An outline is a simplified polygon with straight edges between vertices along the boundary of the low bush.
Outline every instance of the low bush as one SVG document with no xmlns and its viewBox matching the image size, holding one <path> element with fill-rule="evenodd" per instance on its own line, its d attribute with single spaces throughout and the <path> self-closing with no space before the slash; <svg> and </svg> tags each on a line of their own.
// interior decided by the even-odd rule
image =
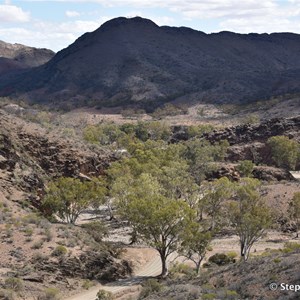
<svg viewBox="0 0 300 300">
<path fill-rule="evenodd" d="M 218 265 L 218 266 L 225 265 L 232 263 L 234 263 L 236 261 L 235 258 L 230 257 L 227 255 L 223 253 L 217 253 L 210 257 L 208 261 L 211 263 Z"/>
<path fill-rule="evenodd" d="M 54 256 L 63 256 L 67 254 L 67 250 L 64 246 L 60 245 L 58 246 L 52 251 L 51 255 Z"/>
<path fill-rule="evenodd" d="M 44 241 L 42 240 L 38 240 L 40 241 L 36 241 L 31 247 L 33 249 L 38 249 L 42 248 Z"/>
<path fill-rule="evenodd" d="M 139 299 L 143 299 L 155 293 L 157 293 L 161 291 L 163 287 L 161 283 L 160 283 L 155 279 L 150 279 L 146 281 L 145 281 L 142 286 L 143 286 L 142 290 L 140 294 Z"/>
<path fill-rule="evenodd" d="M 6 289 L 8 289 L 12 290 L 16 292 L 21 291 L 23 288 L 23 281 L 19 278 L 14 277 L 10 277 L 5 280 L 5 284 L 4 284 Z"/>
<path fill-rule="evenodd" d="M 176 263 L 171 266 L 169 274 L 170 272 L 170 277 L 175 277 L 173 278 L 180 277 L 180 275 L 185 275 L 192 278 L 192 277 L 196 276 L 196 273 L 194 269 L 188 265 L 183 263 Z"/>
<path fill-rule="evenodd" d="M 58 300 L 60 299 L 59 294 L 59 290 L 55 288 L 48 288 L 44 290 L 43 294 L 38 297 L 38 300 Z"/>
<path fill-rule="evenodd" d="M 113 300 L 113 294 L 111 292 L 103 290 L 99 290 L 97 294 L 97 296 L 96 300 Z"/>
<path fill-rule="evenodd" d="M 284 244 L 284 248 L 281 250 L 285 253 L 287 253 L 297 251 L 297 252 L 300 251 L 300 244 L 295 242 L 288 242 Z"/>
<path fill-rule="evenodd" d="M 0 289 L 0 299 L 3 300 L 15 300 L 16 298 L 14 292 L 11 290 L 4 289 Z"/>
</svg>

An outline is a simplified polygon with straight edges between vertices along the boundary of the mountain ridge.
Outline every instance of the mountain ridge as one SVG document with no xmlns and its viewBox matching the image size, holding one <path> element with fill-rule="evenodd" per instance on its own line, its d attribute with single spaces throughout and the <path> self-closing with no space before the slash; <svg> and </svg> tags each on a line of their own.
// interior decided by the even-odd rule
<svg viewBox="0 0 300 300">
<path fill-rule="evenodd" d="M 72 103 L 76 106 L 92 105 L 111 106 L 134 104 L 151 107 L 177 99 L 192 102 L 204 101 L 222 103 L 241 103 L 269 97 L 275 95 L 300 91 L 300 35 L 289 33 L 255 34 L 238 34 L 226 31 L 210 34 L 184 27 L 159 26 L 150 20 L 137 17 L 130 19 L 121 17 L 106 22 L 95 31 L 83 35 L 67 48 L 60 51 L 46 64 L 12 78 L 0 79 L 0 95 L 5 96 L 9 95 L 26 98 L 30 101 L 48 103 L 55 105 L 62 102 Z"/>
<path fill-rule="evenodd" d="M 37 48 L 23 45 L 17 43 L 13 44 L 4 42 L 0 40 L 0 76 L 5 74 L 39 66 L 49 61 L 55 54 L 53 51 L 45 48 Z"/>
</svg>

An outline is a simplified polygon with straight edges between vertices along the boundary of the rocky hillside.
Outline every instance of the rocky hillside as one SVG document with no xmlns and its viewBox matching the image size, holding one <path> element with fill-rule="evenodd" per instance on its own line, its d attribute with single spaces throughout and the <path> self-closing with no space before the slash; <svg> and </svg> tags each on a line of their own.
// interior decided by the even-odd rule
<svg viewBox="0 0 300 300">
<path fill-rule="evenodd" d="M 74 141 L 62 138 L 59 134 L 55 137 L 51 137 L 47 134 L 47 130 L 38 125 L 24 121 L 12 115 L 8 114 L 4 111 L 0 109 L 0 183 L 1 189 L 5 196 L 9 197 L 15 192 L 20 191 L 30 194 L 33 198 L 43 192 L 45 181 L 61 176 L 75 177 L 92 176 L 98 176 L 104 172 L 108 165 L 114 158 L 110 154 L 106 154 L 100 151 L 92 151 L 83 145 L 75 145 Z"/>
<path fill-rule="evenodd" d="M 65 295 L 75 291 L 84 285 L 89 287 L 94 284 L 91 280 L 110 281 L 127 276 L 131 271 L 130 265 L 125 261 L 119 258 L 118 248 L 113 248 L 94 238 L 85 230 L 79 226 L 70 226 L 57 222 L 51 223 L 42 216 L 39 211 L 40 201 L 48 181 L 59 176 L 68 176 L 78 178 L 89 176 L 96 176 L 102 173 L 113 158 L 108 154 L 102 153 L 96 149 L 92 151 L 82 145 L 75 145 L 74 141 L 59 136 L 53 137 L 40 125 L 27 122 L 0 110 L 0 230 L 1 250 L 0 273 L 0 299 L 57 299 L 59 293 L 63 300 Z"/>
<path fill-rule="evenodd" d="M 227 140 L 230 145 L 228 153 L 228 161 L 235 162 L 242 160 L 251 160 L 258 164 L 265 164 L 272 165 L 273 163 L 270 148 L 266 142 L 270 137 L 283 135 L 300 142 L 300 116 L 290 118 L 276 118 L 264 121 L 258 124 L 247 124 L 230 127 L 228 127 L 222 130 L 214 130 L 214 131 L 204 135 L 204 138 L 213 143 L 223 140 Z M 300 165 L 296 168 L 299 169 Z"/>
<path fill-rule="evenodd" d="M 39 49 L 19 44 L 12 44 L 0 41 L 0 76 L 8 72 L 21 69 L 36 67 L 41 65 L 49 61 L 55 54 L 53 51 L 46 49 Z"/>
<path fill-rule="evenodd" d="M 14 78 L 2 78 L 0 85 L 1 96 L 19 96 L 35 102 L 51 103 L 57 105 L 63 101 L 72 102 L 73 106 L 93 105 L 112 106 L 135 103 L 150 109 L 160 103 L 177 99 L 188 102 L 206 100 L 220 103 L 227 102 L 244 102 L 260 99 L 274 95 L 299 91 L 300 71 L 299 53 L 300 49 L 300 35 L 285 33 L 263 34 L 237 34 L 230 32 L 224 32 L 209 34 L 183 27 L 178 28 L 164 26 L 160 27 L 151 21 L 143 18 L 136 17 L 131 19 L 119 18 L 108 21 L 95 31 L 82 36 L 67 48 L 61 51 L 46 64 Z"/>
<path fill-rule="evenodd" d="M 144 289 L 149 296 L 139 298 L 141 299 L 150 300 L 168 299 L 172 300 L 187 299 L 238 299 L 268 300 L 279 299 L 277 300 L 299 299 L 298 293 L 291 289 L 282 290 L 281 283 L 290 285 L 295 285 L 299 283 L 300 275 L 297 266 L 300 261 L 300 255 L 299 250 L 294 252 L 284 253 L 285 251 L 276 251 L 274 253 L 266 251 L 263 256 L 256 256 L 245 263 L 235 263 L 227 266 L 219 267 L 216 266 L 202 272 L 199 278 L 189 279 L 188 276 L 182 276 L 164 283 L 162 285 L 156 284 L 156 289 Z M 270 289 L 271 285 L 274 290 Z"/>
</svg>

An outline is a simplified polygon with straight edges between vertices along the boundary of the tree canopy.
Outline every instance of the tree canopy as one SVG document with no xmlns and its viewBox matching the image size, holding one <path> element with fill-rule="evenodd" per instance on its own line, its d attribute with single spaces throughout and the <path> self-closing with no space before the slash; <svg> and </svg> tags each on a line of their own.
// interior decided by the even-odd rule
<svg viewBox="0 0 300 300">
<path fill-rule="evenodd" d="M 101 179 L 92 178 L 92 181 L 87 181 L 83 182 L 78 179 L 62 177 L 49 183 L 46 191 L 46 195 L 42 202 L 42 209 L 49 215 L 56 215 L 63 221 L 74 224 L 81 213 L 90 206 L 98 206 L 105 202 L 105 195 L 107 192 L 106 188 Z"/>
</svg>

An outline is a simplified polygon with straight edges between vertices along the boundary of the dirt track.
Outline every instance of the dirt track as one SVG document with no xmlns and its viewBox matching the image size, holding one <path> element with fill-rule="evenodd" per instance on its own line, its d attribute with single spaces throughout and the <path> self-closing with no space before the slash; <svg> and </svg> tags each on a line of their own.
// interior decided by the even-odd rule
<svg viewBox="0 0 300 300">
<path fill-rule="evenodd" d="M 65 299 L 67 300 L 95 300 L 96 298 L 97 292 L 101 289 L 112 292 L 116 295 L 125 290 L 133 291 L 132 287 L 137 288 L 140 283 L 147 278 L 159 275 L 161 271 L 161 262 L 158 254 L 153 256 L 153 259 L 146 264 L 139 270 L 135 273 L 133 277 L 126 279 L 124 279 L 105 285 L 98 284 L 87 291 L 82 292 L 78 294 Z"/>
</svg>

